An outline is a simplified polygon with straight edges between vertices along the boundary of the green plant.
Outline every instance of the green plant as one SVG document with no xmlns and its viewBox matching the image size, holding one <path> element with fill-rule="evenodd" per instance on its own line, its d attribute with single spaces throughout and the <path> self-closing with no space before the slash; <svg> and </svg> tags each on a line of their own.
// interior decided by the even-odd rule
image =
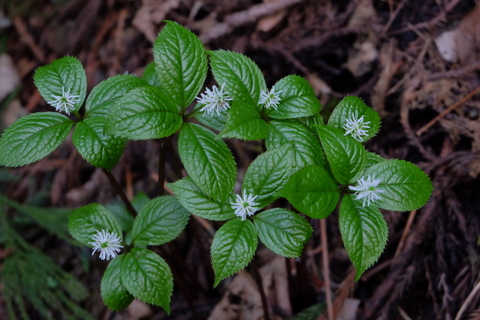
<svg viewBox="0 0 480 320">
<path fill-rule="evenodd" d="M 378 114 L 357 97 L 345 97 L 335 108 L 326 125 L 319 114 L 321 106 L 308 82 L 300 76 L 288 76 L 280 80 L 269 90 L 257 65 L 247 57 L 231 51 L 206 51 L 195 34 L 169 20 L 154 44 L 154 62 L 147 66 L 141 78 L 131 75 L 114 76 L 97 85 L 87 97 L 85 73 L 79 61 L 71 57 L 61 58 L 37 70 L 33 79 L 44 99 L 58 111 L 74 115 L 74 119 L 58 112 L 35 113 L 20 119 L 7 129 L 0 141 L 0 165 L 21 166 L 40 160 L 56 149 L 73 128 L 73 143 L 84 159 L 93 165 L 103 169 L 121 195 L 121 190 L 109 172 L 116 165 L 128 140 L 161 139 L 159 178 L 159 196 L 147 202 L 139 212 L 122 196 L 131 216 L 119 216 L 100 204 L 91 204 L 75 210 L 70 216 L 69 229 L 74 238 L 101 253 L 100 258 L 114 258 L 109 264 L 101 284 L 102 298 L 113 311 L 123 309 L 136 297 L 170 311 L 170 298 L 173 288 L 172 272 L 166 262 L 148 247 L 161 245 L 175 239 L 185 227 L 191 214 L 210 220 L 226 221 L 216 233 L 210 250 L 215 277 L 214 285 L 248 265 L 255 253 L 259 239 L 272 251 L 287 258 L 300 256 L 304 245 L 310 238 L 312 230 L 304 215 L 317 219 L 327 218 L 339 205 L 339 225 L 346 250 L 357 271 L 356 279 L 379 258 L 387 242 L 388 227 L 379 209 L 402 211 L 417 209 L 426 203 L 433 189 L 429 178 L 414 164 L 400 160 L 387 160 L 364 149 L 363 143 L 377 134 L 381 123 Z M 264 141 L 265 149 L 247 168 L 239 195 L 234 193 L 237 171 L 234 158 L 224 138 Z M 178 133 L 178 154 L 189 176 L 169 184 L 176 196 L 163 196 L 166 145 Z M 201 94 L 194 106 L 190 107 L 204 85 L 209 64 L 217 85 Z M 274 207 L 275 199 L 285 198 L 297 211 Z"/>
<path fill-rule="evenodd" d="M 0 194 L 0 243 L 4 246 L 6 254 L 4 258 L 0 275 L 3 296 L 6 305 L 9 319 L 30 319 L 28 309 L 32 306 L 43 319 L 53 319 L 55 315 L 65 319 L 95 319 L 92 315 L 76 304 L 88 296 L 88 290 L 73 276 L 55 264 L 53 260 L 29 243 L 17 231 L 34 224 L 38 224 L 50 233 L 61 239 L 76 245 L 80 245 L 69 236 L 67 226 L 69 211 L 64 209 L 41 208 L 29 205 L 20 204 Z M 8 219 L 7 209 L 10 215 Z"/>
</svg>

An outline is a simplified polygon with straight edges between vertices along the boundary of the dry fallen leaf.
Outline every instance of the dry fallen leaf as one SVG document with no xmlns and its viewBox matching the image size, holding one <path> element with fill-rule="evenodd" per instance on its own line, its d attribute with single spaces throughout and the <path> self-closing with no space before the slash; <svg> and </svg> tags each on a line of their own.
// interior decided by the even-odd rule
<svg viewBox="0 0 480 320">
<path fill-rule="evenodd" d="M 227 290 L 222 299 L 214 308 L 208 319 L 211 320 L 258 320 L 263 319 L 263 312 L 261 298 L 254 280 L 250 274 L 243 270 L 239 272 L 228 286 Z"/>
<path fill-rule="evenodd" d="M 257 30 L 264 32 L 267 32 L 274 28 L 285 16 L 288 10 L 284 9 L 274 14 L 263 17 L 259 20 L 257 26 Z M 264 0 L 264 3 L 267 3 L 277 1 L 275 0 Z"/>
<path fill-rule="evenodd" d="M 222 299 L 215 307 L 210 315 L 209 320 L 260 320 L 264 319 L 263 307 L 260 294 L 253 278 L 247 271 L 243 270 L 233 277 L 235 278 L 230 282 Z M 271 254 L 273 258 L 269 258 L 259 271 L 262 278 L 264 290 L 270 307 L 285 315 L 291 315 L 292 311 L 288 294 L 288 284 L 285 258 Z M 270 309 L 270 317 L 272 320 L 281 319 Z M 269 256 L 271 252 L 267 253 L 263 254 Z"/>
<path fill-rule="evenodd" d="M 363 41 L 356 41 L 353 46 L 349 51 L 349 59 L 344 65 L 356 78 L 360 77 L 364 75 L 372 70 L 373 62 L 377 60 L 378 54 L 378 50 L 376 49 L 376 45 L 377 39 L 371 37 Z"/>
<path fill-rule="evenodd" d="M 166 16 L 169 12 L 169 11 L 178 7 L 181 1 L 177 0 L 158 1 L 150 0 L 143 0 L 143 3 L 139 10 L 138 9 L 132 22 L 132 23 L 137 29 L 143 33 L 148 40 L 152 43 L 154 43 L 157 36 L 158 32 L 156 25 L 160 23 Z"/>
<path fill-rule="evenodd" d="M 134 299 L 134 301 L 129 305 L 127 309 L 126 309 L 129 314 L 129 320 L 138 320 L 148 316 L 152 316 L 152 311 L 151 307 L 147 304 L 143 302 L 136 299 Z"/>
<path fill-rule="evenodd" d="M 14 90 L 20 83 L 20 78 L 19 73 L 12 59 L 9 55 L 5 54 L 0 54 L 0 101 L 6 98 L 8 94 Z"/>
<path fill-rule="evenodd" d="M 460 23 L 457 28 L 441 33 L 435 40 L 439 52 L 446 61 L 453 62 L 458 62 L 462 65 L 467 65 L 478 60 L 480 51 L 480 2 L 478 2 L 474 9 L 465 16 Z"/>
<path fill-rule="evenodd" d="M 360 300 L 356 299 L 346 299 L 339 314 L 337 316 L 335 320 L 354 320 L 356 319 L 356 315 L 360 302 Z"/>
</svg>

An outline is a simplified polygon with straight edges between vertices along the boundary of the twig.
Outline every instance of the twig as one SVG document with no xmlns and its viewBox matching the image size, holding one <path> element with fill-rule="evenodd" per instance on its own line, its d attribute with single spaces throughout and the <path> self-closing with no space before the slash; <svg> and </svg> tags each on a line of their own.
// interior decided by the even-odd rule
<svg viewBox="0 0 480 320">
<path fill-rule="evenodd" d="M 223 22 L 217 24 L 209 28 L 209 30 L 199 36 L 200 40 L 204 43 L 207 43 L 228 33 L 236 27 L 258 20 L 260 17 L 273 14 L 292 5 L 302 2 L 304 0 L 278 0 L 273 2 L 266 2 L 251 6 L 249 9 L 228 15 Z"/>
<path fill-rule="evenodd" d="M 386 33 L 390 28 L 394 21 L 398 15 L 398 14 L 405 4 L 406 0 L 402 0 L 395 10 L 390 16 L 388 21 L 383 30 L 383 33 Z"/>
<path fill-rule="evenodd" d="M 419 74 L 418 70 L 425 56 L 428 51 L 430 45 L 431 45 L 432 41 L 431 39 L 427 39 L 420 53 L 416 59 L 414 64 L 405 75 L 402 79 L 391 88 L 388 90 L 387 95 L 389 95 L 395 92 L 408 81 L 408 80 L 412 78 L 410 77 L 416 73 Z"/>
<path fill-rule="evenodd" d="M 480 61 L 468 65 L 464 67 L 458 68 L 444 72 L 440 72 L 431 74 L 428 78 L 428 80 L 435 80 L 447 78 L 458 78 L 466 75 L 476 70 L 480 69 Z"/>
<path fill-rule="evenodd" d="M 398 307 L 398 310 L 401 317 L 405 320 L 411 320 L 413 319 L 409 317 L 405 311 L 406 310 L 404 310 L 400 307 Z"/>
<path fill-rule="evenodd" d="M 455 6 L 462 0 L 453 0 L 446 5 L 444 10 L 440 12 L 437 16 L 429 21 L 416 24 L 415 27 L 420 29 L 425 28 L 431 28 L 442 21 L 445 20 L 447 13 L 448 13 L 455 8 Z M 406 27 L 401 29 L 390 32 L 389 35 L 390 36 L 410 31 L 410 27 Z"/>
<path fill-rule="evenodd" d="M 325 283 L 325 287 L 326 297 L 327 308 L 328 320 L 335 320 L 334 316 L 332 298 L 331 293 L 330 274 L 329 269 L 328 250 L 327 235 L 326 220 L 321 218 L 320 222 L 321 244 L 323 249 L 322 252 L 322 257 L 323 271 Z"/>
<path fill-rule="evenodd" d="M 45 61 L 45 56 L 42 51 L 36 43 L 33 37 L 28 31 L 24 21 L 18 16 L 15 16 L 14 20 L 14 24 L 17 31 L 20 36 L 20 37 L 30 49 L 36 58 L 39 62 L 44 63 Z"/>
<path fill-rule="evenodd" d="M 406 225 L 399 243 L 393 258 L 393 261 L 397 260 L 396 259 L 396 258 L 403 248 L 405 241 L 406 238 L 410 231 L 412 224 L 417 212 L 417 210 L 414 210 L 410 212 Z"/>
<path fill-rule="evenodd" d="M 105 174 L 109 180 L 109 181 L 115 190 L 117 194 L 118 194 L 125 205 L 130 214 L 134 217 L 136 217 L 138 213 L 136 211 L 127 197 L 123 189 L 115 178 L 110 171 L 106 170 L 107 169 L 102 169 L 102 170 Z"/>
<path fill-rule="evenodd" d="M 406 268 L 410 263 L 419 247 L 424 241 L 428 234 L 428 230 L 432 227 L 431 222 L 434 218 L 437 207 L 438 208 L 435 201 L 431 201 L 422 209 L 422 213 L 414 231 L 409 234 L 405 242 L 403 251 L 391 265 L 390 270 L 384 281 L 377 287 L 373 295 L 365 302 L 364 313 L 361 319 L 376 319 L 376 315 L 379 309 L 383 306 L 394 290 L 395 285 L 397 285 Z"/>
<path fill-rule="evenodd" d="M 432 126 L 441 119 L 456 108 L 464 103 L 470 99 L 476 94 L 480 91 L 480 86 L 479 86 L 464 97 L 448 108 L 442 112 L 432 120 L 416 132 L 417 136 L 419 136 L 429 129 Z"/>
<path fill-rule="evenodd" d="M 352 27 L 347 26 L 336 29 L 325 30 L 322 34 L 310 36 L 311 37 L 305 37 L 302 41 L 298 43 L 294 46 L 289 49 L 294 53 L 302 51 L 309 49 L 313 47 L 319 47 L 325 42 L 331 38 L 336 37 L 340 37 L 345 36 L 351 34 L 359 34 L 368 33 L 372 29 L 368 27 L 360 27 L 358 26 Z"/>
<path fill-rule="evenodd" d="M 480 280 L 475 286 L 466 299 L 463 303 L 458 312 L 455 318 L 455 320 L 459 320 L 462 318 L 463 314 L 468 306 L 471 302 L 474 297 L 480 289 Z"/>
</svg>

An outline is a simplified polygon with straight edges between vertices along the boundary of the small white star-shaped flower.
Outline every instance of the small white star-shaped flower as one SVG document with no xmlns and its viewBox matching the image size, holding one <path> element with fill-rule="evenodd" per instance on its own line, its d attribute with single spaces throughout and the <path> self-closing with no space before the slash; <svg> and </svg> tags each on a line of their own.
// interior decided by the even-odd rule
<svg viewBox="0 0 480 320">
<path fill-rule="evenodd" d="M 357 182 L 357 186 L 349 186 L 349 189 L 355 192 L 356 197 L 355 200 L 359 200 L 363 199 L 363 207 L 369 206 L 373 202 L 381 199 L 380 193 L 385 191 L 377 188 L 381 181 L 380 179 L 373 180 L 371 176 L 367 176 L 365 180 L 362 176 Z"/>
<path fill-rule="evenodd" d="M 71 111 L 75 111 L 75 104 L 79 102 L 79 96 L 71 94 L 69 90 L 65 91 L 64 87 L 62 85 L 62 95 L 54 95 L 52 96 L 56 99 L 55 100 L 47 102 L 49 104 L 54 107 L 57 111 L 64 111 L 65 113 L 69 115 Z"/>
<path fill-rule="evenodd" d="M 277 109 L 281 101 L 281 99 L 279 95 L 282 91 L 275 92 L 275 87 L 273 87 L 269 92 L 264 90 L 260 91 L 259 104 L 263 105 L 266 109 L 271 109 L 269 108 Z"/>
<path fill-rule="evenodd" d="M 242 221 L 245 221 L 247 216 L 252 216 L 255 212 L 259 210 L 258 205 L 259 204 L 254 201 L 258 197 L 251 194 L 247 194 L 244 190 L 243 195 L 243 197 L 239 195 L 236 195 L 236 201 L 230 203 L 233 210 L 234 208 L 235 212 L 235 215 L 242 218 Z"/>
<path fill-rule="evenodd" d="M 342 126 L 346 130 L 345 135 L 349 135 L 359 142 L 363 142 L 364 138 L 362 137 L 368 136 L 368 131 L 366 130 L 370 129 L 370 125 L 369 127 L 370 122 L 368 121 L 364 121 L 364 116 L 359 117 L 361 118 L 346 119 L 346 123 Z"/>
<path fill-rule="evenodd" d="M 224 85 L 219 89 L 214 85 L 211 90 L 207 87 L 204 93 L 201 94 L 200 98 L 196 97 L 198 102 L 204 106 L 200 110 L 210 115 L 216 114 L 219 115 L 221 111 L 229 110 L 230 106 L 229 101 L 234 100 L 228 96 L 228 92 L 223 92 Z"/>
<path fill-rule="evenodd" d="M 115 233 L 111 233 L 105 230 L 97 231 L 97 234 L 92 237 L 93 241 L 88 244 L 93 245 L 93 249 L 92 255 L 97 251 L 101 252 L 99 258 L 102 260 L 108 260 L 112 259 L 116 257 L 123 247 L 120 243 L 121 243 L 121 239 Z"/>
</svg>

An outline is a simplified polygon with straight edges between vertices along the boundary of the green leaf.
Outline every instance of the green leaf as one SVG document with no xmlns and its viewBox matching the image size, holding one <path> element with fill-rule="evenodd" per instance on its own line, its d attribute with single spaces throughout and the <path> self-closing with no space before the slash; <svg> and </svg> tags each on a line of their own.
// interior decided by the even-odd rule
<svg viewBox="0 0 480 320">
<path fill-rule="evenodd" d="M 294 317 L 288 319 L 290 320 L 307 320 L 316 319 L 326 312 L 327 310 L 327 305 L 325 302 L 321 302 L 307 308 L 303 310 L 298 314 Z"/>
<path fill-rule="evenodd" d="M 160 84 L 169 94 L 177 104 L 184 108 L 190 104 L 198 94 L 202 87 L 206 77 L 208 60 L 203 44 L 193 33 L 177 23 L 167 20 L 166 25 L 159 35 L 155 42 L 153 51 L 156 70 Z"/>
<path fill-rule="evenodd" d="M 59 59 L 58 59 L 45 66 L 40 67 L 35 71 L 34 78 L 35 84 L 41 95 L 49 104 L 57 99 L 67 92 L 71 95 L 76 96 L 73 108 L 70 112 L 79 110 L 85 99 L 87 89 L 86 76 L 85 71 L 80 61 L 73 57 L 64 57 Z"/>
<path fill-rule="evenodd" d="M 12 167 L 21 166 L 29 164 L 39 160 L 47 156 L 57 148 L 66 137 L 75 123 L 64 115 L 56 112 L 43 112 L 28 115 L 21 118 L 15 122 L 4 132 L 0 141 L 0 165 Z"/>
<path fill-rule="evenodd" d="M 356 270 L 356 281 L 360 278 L 364 271 L 377 261 L 384 249 L 388 239 L 388 226 L 381 213 L 376 207 L 371 206 L 367 207 L 363 207 L 361 202 L 353 200 L 350 196 L 345 196 L 341 203 L 339 215 L 339 225 L 342 238 L 346 251 Z"/>
<path fill-rule="evenodd" d="M 205 112 L 200 112 L 199 109 L 203 106 L 200 104 L 196 104 L 194 108 L 195 111 L 199 111 L 194 114 L 194 118 L 196 119 L 202 124 L 208 127 L 220 132 L 224 129 L 225 125 L 226 121 L 227 123 L 228 110 L 222 110 L 219 114 L 215 113 L 213 114 L 209 114 Z"/>
<path fill-rule="evenodd" d="M 376 153 L 367 151 L 366 156 L 366 168 L 368 168 L 374 165 L 375 164 L 385 161 L 386 161 L 386 159 Z"/>
<path fill-rule="evenodd" d="M 191 178 L 187 177 L 170 184 L 168 185 L 178 197 L 178 199 L 183 206 L 194 215 L 210 220 L 219 221 L 224 221 L 236 217 L 233 210 L 230 205 L 216 201 L 204 194 L 199 187 L 195 184 Z"/>
<path fill-rule="evenodd" d="M 311 116 L 319 112 L 321 108 L 321 105 L 313 89 L 306 79 L 299 76 L 291 75 L 283 78 L 274 85 L 274 90 L 279 93 L 280 103 L 277 109 L 272 109 L 268 114 L 270 118 L 277 119 L 287 119 Z"/>
<path fill-rule="evenodd" d="M 132 206 L 134 207 L 137 212 L 141 211 L 146 204 L 150 202 L 151 198 L 150 200 L 149 196 L 144 193 L 140 191 L 141 192 L 138 192 L 132 200 Z"/>
<path fill-rule="evenodd" d="M 188 174 L 200 189 L 209 197 L 222 203 L 225 201 L 232 191 L 236 180 L 236 164 L 232 155 L 228 147 L 222 140 L 218 139 L 214 133 L 203 127 L 195 124 L 185 123 L 180 132 L 178 142 L 178 146 L 180 157 Z"/>
<path fill-rule="evenodd" d="M 122 310 L 129 306 L 134 299 L 134 297 L 128 291 L 123 282 L 121 278 L 121 268 L 125 255 L 120 255 L 110 262 L 102 278 L 101 285 L 101 295 L 103 300 L 109 309 L 116 311 Z"/>
<path fill-rule="evenodd" d="M 221 132 L 220 137 L 225 138 L 236 138 L 246 140 L 260 140 L 265 138 L 268 132 L 267 123 L 262 119 L 259 111 L 256 105 L 251 105 L 239 100 L 233 102 L 231 106 L 228 118 L 223 131 Z"/>
<path fill-rule="evenodd" d="M 285 198 L 299 211 L 313 218 L 320 219 L 328 217 L 337 205 L 340 197 L 339 189 L 336 183 L 326 171 L 321 167 L 312 165 L 303 168 L 295 173 L 288 182 L 280 195 Z"/>
<path fill-rule="evenodd" d="M 75 239 L 90 247 L 92 246 L 88 243 L 92 241 L 92 237 L 97 234 L 98 231 L 105 230 L 111 233 L 114 233 L 121 238 L 122 234 L 120 225 L 115 219 L 110 211 L 102 205 L 93 203 L 74 210 L 70 216 L 68 226 L 70 233 Z"/>
<path fill-rule="evenodd" d="M 382 199 L 375 201 L 375 205 L 386 210 L 399 211 L 406 211 L 415 210 L 423 206 L 429 200 L 433 187 L 429 178 L 423 171 L 413 164 L 404 160 L 391 159 L 376 164 L 365 170 L 363 177 L 371 176 L 374 180 L 379 179 L 380 182 L 377 188 L 380 192 L 378 194 Z"/>
<path fill-rule="evenodd" d="M 344 185 L 357 180 L 364 169 L 366 165 L 366 151 L 362 144 L 350 137 L 344 136 L 340 129 L 327 126 L 318 126 L 314 125 L 319 135 L 324 151 L 332 172 L 335 178 L 339 183 Z"/>
<path fill-rule="evenodd" d="M 112 108 L 106 128 L 106 133 L 108 133 L 133 140 L 140 140 L 155 139 L 169 136 L 175 133 L 184 122 L 177 105 L 171 101 L 165 93 L 159 88 L 149 87 L 140 87 L 132 90 L 127 93 L 121 98 L 117 102 Z"/>
<path fill-rule="evenodd" d="M 106 205 L 107 209 L 112 213 L 115 218 L 119 223 L 123 231 L 128 231 L 132 229 L 134 218 L 128 211 L 125 206 L 123 202 L 119 201 L 113 201 Z M 146 194 L 142 192 L 138 192 L 135 196 L 131 202 L 133 206 L 137 212 L 141 211 L 144 205 L 150 201 L 150 198 Z"/>
<path fill-rule="evenodd" d="M 222 280 L 244 268 L 253 258 L 258 244 L 257 234 L 253 223 L 249 220 L 241 221 L 240 217 L 228 221 L 215 234 L 211 248 L 212 265 L 214 270 L 215 278 L 214 288 L 222 281 Z"/>
<path fill-rule="evenodd" d="M 104 134 L 104 120 L 99 117 L 92 118 L 87 118 L 82 121 L 77 122 L 72 138 L 73 143 L 82 157 L 91 164 L 97 167 L 109 170 L 113 169 L 119 160 L 125 147 L 127 140 L 122 138 L 119 138 L 109 134 Z"/>
<path fill-rule="evenodd" d="M 312 229 L 309 223 L 299 215 L 291 211 L 280 208 L 276 208 L 267 210 L 254 216 L 254 223 L 260 239 L 268 248 L 277 254 L 287 257 L 297 257 L 301 255 L 304 244 L 308 241 L 312 234 Z"/>
<path fill-rule="evenodd" d="M 313 125 L 320 125 L 320 126 L 324 125 L 324 121 L 321 114 L 320 113 L 316 113 L 316 114 L 307 117 L 299 118 L 297 119 L 299 120 L 307 126 L 312 129 L 313 129 Z"/>
<path fill-rule="evenodd" d="M 265 207 L 279 197 L 278 194 L 287 183 L 293 171 L 293 153 L 291 145 L 284 145 L 284 146 L 266 151 L 255 159 L 250 165 L 246 171 L 242 187 L 242 190 L 248 194 L 252 194 L 258 197 L 256 199 L 259 208 Z"/>
<path fill-rule="evenodd" d="M 161 85 L 156 72 L 156 67 L 154 62 L 153 61 L 146 66 L 142 75 L 142 79 L 143 79 L 150 85 L 161 89 Z"/>
<path fill-rule="evenodd" d="M 361 135 L 349 134 L 358 141 L 363 142 L 367 141 L 378 133 L 380 126 L 380 118 L 377 112 L 366 105 L 361 98 L 353 96 L 347 96 L 339 102 L 333 111 L 329 119 L 328 124 L 341 130 L 345 133 L 348 120 L 353 121 L 360 119 L 363 115 L 363 122 L 365 125 L 361 128 L 365 129 L 365 135 Z"/>
<path fill-rule="evenodd" d="M 135 247 L 128 253 L 127 253 L 121 266 L 121 279 L 126 288 L 132 295 L 141 300 L 161 307 L 165 310 L 167 314 L 170 314 L 170 299 L 173 289 L 173 277 L 170 268 L 164 260 L 158 255 L 150 250 Z"/>
<path fill-rule="evenodd" d="M 271 120 L 269 123 L 269 132 L 265 140 L 265 143 L 267 150 L 274 148 L 276 148 L 289 143 L 293 145 L 294 161 L 293 165 L 297 170 L 309 165 L 317 165 L 322 166 L 325 162 L 322 148 L 321 147 L 319 139 L 314 131 L 298 120 L 293 119 L 291 120 Z"/>
<path fill-rule="evenodd" d="M 104 118 L 110 116 L 110 109 L 116 102 L 120 98 L 125 94 L 133 89 L 147 85 L 146 81 L 134 75 L 128 75 L 124 74 L 111 77 L 101 82 L 93 88 L 87 99 L 85 107 L 86 113 L 86 117 L 100 117 Z"/>
<path fill-rule="evenodd" d="M 121 201 L 116 201 L 109 203 L 105 207 L 110 211 L 121 227 L 122 231 L 127 231 L 131 230 L 132 226 L 133 226 L 134 218 L 128 211 L 125 206 Z"/>
<path fill-rule="evenodd" d="M 212 72 L 217 83 L 221 86 L 223 86 L 226 93 L 235 100 L 240 100 L 251 105 L 258 105 L 259 98 L 261 90 L 266 90 L 266 85 L 263 75 L 257 65 L 249 58 L 239 53 L 229 51 L 220 50 L 216 51 L 207 51 L 210 55 L 210 61 Z"/>
<path fill-rule="evenodd" d="M 184 229 L 189 219 L 190 214 L 180 203 L 175 196 L 162 196 L 153 199 L 142 208 L 134 222 L 132 232 L 133 243 L 138 246 L 155 245 L 160 245 L 168 242 L 176 238 Z"/>
</svg>

